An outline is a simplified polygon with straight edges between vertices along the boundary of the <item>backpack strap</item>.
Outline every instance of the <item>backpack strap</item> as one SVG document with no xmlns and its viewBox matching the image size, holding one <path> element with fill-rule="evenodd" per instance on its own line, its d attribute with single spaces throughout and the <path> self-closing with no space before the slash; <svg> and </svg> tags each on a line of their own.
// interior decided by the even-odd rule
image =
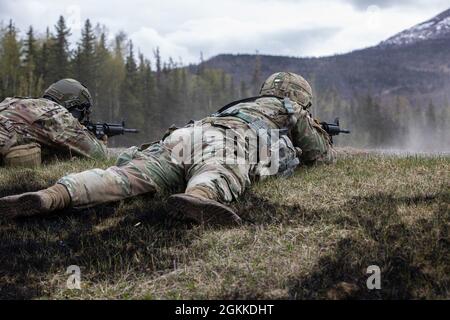
<svg viewBox="0 0 450 320">
<path fill-rule="evenodd" d="M 221 108 L 216 112 L 213 114 L 212 115 L 212 116 L 216 116 L 226 110 L 236 105 L 243 103 L 252 102 L 260 98 L 264 98 L 267 97 L 280 99 L 280 97 L 273 95 L 260 95 L 262 96 L 258 96 L 246 98 L 240 100 L 234 101 L 226 105 Z"/>
<path fill-rule="evenodd" d="M 212 115 L 214 117 L 224 117 L 231 116 L 236 117 L 243 120 L 249 124 L 249 126 L 257 132 L 262 129 L 268 132 L 268 137 L 270 140 L 270 131 L 272 128 L 264 121 L 258 118 L 248 114 L 239 111 L 239 108 L 233 108 L 242 103 L 255 101 L 256 99 L 263 98 L 275 98 L 279 99 L 281 98 L 273 95 L 262 95 L 264 96 L 253 97 L 240 100 L 232 102 L 228 104 Z M 283 106 L 286 110 L 286 113 L 292 117 L 295 113 L 294 108 L 291 101 L 287 96 L 283 100 Z M 279 128 L 280 135 L 287 135 L 289 131 L 289 128 Z"/>
<path fill-rule="evenodd" d="M 261 98 L 272 98 L 281 99 L 280 97 L 273 95 L 263 95 L 259 96 L 251 97 L 235 101 L 232 102 L 224 106 L 214 113 L 211 116 L 215 117 L 220 115 L 224 111 L 228 110 L 236 105 L 243 103 L 253 102 L 258 99 Z M 287 110 L 287 114 L 291 115 L 295 113 L 291 100 L 287 97 L 286 96 L 283 100 L 283 107 Z"/>
</svg>

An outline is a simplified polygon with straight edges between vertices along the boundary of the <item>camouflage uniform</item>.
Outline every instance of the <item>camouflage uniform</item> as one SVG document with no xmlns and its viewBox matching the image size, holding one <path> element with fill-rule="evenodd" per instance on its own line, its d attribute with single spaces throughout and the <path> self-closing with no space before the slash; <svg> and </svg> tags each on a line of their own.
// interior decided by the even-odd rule
<svg viewBox="0 0 450 320">
<path fill-rule="evenodd" d="M 225 204 L 239 197 L 252 182 L 268 175 L 262 173 L 271 164 L 246 162 L 245 157 L 256 140 L 250 139 L 250 143 L 246 142 L 244 133 L 253 128 L 246 118 L 272 129 L 287 129 L 286 134 L 268 148 L 278 148 L 283 145 L 283 153 L 280 158 L 284 164 L 293 163 L 290 169 L 294 169 L 298 162 L 292 161 L 298 158 L 304 163 L 332 163 L 335 158 L 335 152 L 326 133 L 301 104 L 291 101 L 289 113 L 283 99 L 263 96 L 252 101 L 239 103 L 220 115 L 213 115 L 179 129 L 171 130 L 158 142 L 139 147 L 132 147 L 120 155 L 116 165 L 105 170 L 94 169 L 64 177 L 57 182 L 64 185 L 69 190 L 73 207 L 86 207 L 105 202 L 118 200 L 145 193 L 165 192 L 169 193 L 200 190 L 210 198 Z M 193 138 L 179 150 L 180 138 L 193 136 L 200 131 L 204 139 L 199 143 Z M 290 171 L 282 169 L 272 174 L 280 174 Z M 231 139 L 235 142 L 231 144 L 223 143 Z M 258 132 L 250 130 L 256 136 Z"/>
<path fill-rule="evenodd" d="M 93 135 L 73 117 L 69 111 L 60 105 L 45 98 L 35 99 L 7 98 L 0 103 L 0 157 L 4 156 L 11 147 L 32 143 L 38 143 L 46 151 L 50 153 L 59 152 L 64 154 L 77 155 L 92 158 L 101 158 L 107 155 L 107 147 Z"/>
</svg>

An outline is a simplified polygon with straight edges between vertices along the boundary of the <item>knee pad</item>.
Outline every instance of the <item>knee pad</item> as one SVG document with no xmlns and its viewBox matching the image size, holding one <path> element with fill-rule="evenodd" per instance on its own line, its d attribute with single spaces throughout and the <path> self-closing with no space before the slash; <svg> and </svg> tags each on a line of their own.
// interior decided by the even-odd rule
<svg viewBox="0 0 450 320">
<path fill-rule="evenodd" d="M 11 147 L 4 155 L 4 162 L 5 166 L 10 167 L 26 167 L 35 168 L 40 166 L 42 161 L 41 154 L 41 146 L 35 142 L 30 144 L 22 145 Z"/>
</svg>

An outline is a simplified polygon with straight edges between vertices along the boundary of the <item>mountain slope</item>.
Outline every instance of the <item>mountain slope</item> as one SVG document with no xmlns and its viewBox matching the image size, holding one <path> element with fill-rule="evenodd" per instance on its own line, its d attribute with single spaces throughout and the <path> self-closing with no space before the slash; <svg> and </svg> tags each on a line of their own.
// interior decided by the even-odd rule
<svg viewBox="0 0 450 320">
<path fill-rule="evenodd" d="M 399 33 L 388 39 L 380 44 L 382 46 L 387 46 L 391 45 L 398 46 L 406 45 L 419 42 L 420 41 L 434 39 L 450 39 L 450 9 L 449 9 L 429 20 L 419 24 L 411 28 Z"/>
<path fill-rule="evenodd" d="M 276 56 L 260 56 L 261 70 L 261 80 L 276 71 L 287 70 L 303 74 L 313 85 L 316 93 L 320 94 L 329 90 L 336 90 L 342 97 L 350 98 L 358 94 L 370 93 L 374 95 L 388 98 L 400 95 L 407 97 L 412 104 L 428 103 L 430 99 L 440 103 L 446 101 L 448 92 L 450 92 L 450 27 L 446 24 L 450 19 L 450 9 L 430 20 L 407 30 L 389 39 L 377 46 L 355 51 L 345 54 L 319 58 L 300 58 Z M 251 82 L 257 58 L 255 55 L 234 55 L 227 54 L 214 57 L 204 63 L 209 67 L 219 68 L 224 70 L 240 81 Z"/>
</svg>

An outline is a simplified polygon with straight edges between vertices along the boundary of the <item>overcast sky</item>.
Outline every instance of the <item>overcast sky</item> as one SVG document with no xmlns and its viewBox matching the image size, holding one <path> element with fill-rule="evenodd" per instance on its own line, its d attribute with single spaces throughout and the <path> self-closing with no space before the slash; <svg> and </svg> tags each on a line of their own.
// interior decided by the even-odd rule
<svg viewBox="0 0 450 320">
<path fill-rule="evenodd" d="M 181 59 L 184 63 L 198 62 L 201 50 L 205 59 L 220 53 L 254 53 L 296 56 L 320 56 L 346 52 L 356 49 L 374 45 L 400 31 L 428 19 L 450 7 L 450 0 L 378 0 L 234 0 L 95 0 L 0 0 L 0 21 L 13 20 L 21 31 L 25 31 L 31 23 L 42 34 L 47 26 L 53 27 L 60 13 L 65 16 L 72 31 L 72 42 L 79 38 L 83 21 L 88 18 L 94 23 L 104 24 L 108 29 L 111 37 L 120 30 L 125 31 L 138 49 L 151 58 L 154 47 L 159 46 L 163 57 L 171 56 L 177 61 Z"/>
</svg>

